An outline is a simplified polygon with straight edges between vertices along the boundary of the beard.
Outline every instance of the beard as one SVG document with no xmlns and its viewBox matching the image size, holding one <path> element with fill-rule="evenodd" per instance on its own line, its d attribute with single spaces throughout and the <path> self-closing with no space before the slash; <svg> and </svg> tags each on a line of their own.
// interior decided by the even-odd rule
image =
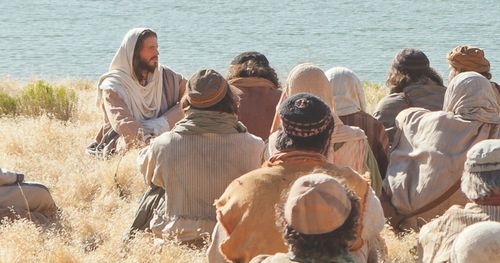
<svg viewBox="0 0 500 263">
<path fill-rule="evenodd" d="M 137 64 L 137 69 L 139 72 L 143 70 L 145 70 L 149 72 L 149 73 L 153 73 L 158 66 L 158 62 L 153 60 L 156 59 L 157 61 L 158 57 L 153 57 L 148 60 L 142 59 L 138 59 Z"/>
</svg>

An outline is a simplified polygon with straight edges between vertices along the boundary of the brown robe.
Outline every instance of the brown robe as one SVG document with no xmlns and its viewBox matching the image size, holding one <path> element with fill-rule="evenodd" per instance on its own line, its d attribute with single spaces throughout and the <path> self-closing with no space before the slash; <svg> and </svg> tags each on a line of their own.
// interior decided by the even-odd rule
<svg viewBox="0 0 500 263">
<path fill-rule="evenodd" d="M 269 137 L 274 115 L 275 115 L 276 107 L 281 95 L 281 91 L 270 81 L 263 78 L 250 77 L 246 78 L 237 78 L 229 80 L 230 84 L 238 88 L 241 92 L 240 96 L 239 115 L 239 119 L 247 128 L 249 132 L 265 140 Z"/>
<path fill-rule="evenodd" d="M 339 117 L 345 125 L 354 126 L 361 128 L 365 133 L 367 137 L 368 142 L 375 158 L 376 159 L 381 177 L 384 179 L 386 174 L 388 163 L 388 158 L 389 144 L 388 137 L 385 131 L 383 124 L 367 113 L 362 111 L 359 111 L 348 115 L 340 116 Z"/>
<path fill-rule="evenodd" d="M 367 196 L 371 190 L 367 181 L 350 168 L 341 168 L 326 162 L 324 157 L 315 156 L 304 160 L 285 160 L 281 162 L 267 162 L 259 169 L 250 172 L 233 181 L 228 187 L 223 194 L 215 203 L 217 210 L 217 218 L 228 237 L 222 241 L 219 249 L 226 259 L 235 262 L 248 262 L 254 257 L 261 254 L 272 254 L 288 251 L 281 233 L 280 229 L 277 225 L 276 208 L 283 204 L 286 198 L 286 194 L 294 181 L 301 176 L 317 172 L 329 174 L 354 191 L 360 198 L 360 211 L 359 222 L 363 222 Z M 351 250 L 362 248 L 364 241 L 360 238 L 363 224 L 359 223 L 357 231 L 359 238 L 351 244 Z"/>
</svg>

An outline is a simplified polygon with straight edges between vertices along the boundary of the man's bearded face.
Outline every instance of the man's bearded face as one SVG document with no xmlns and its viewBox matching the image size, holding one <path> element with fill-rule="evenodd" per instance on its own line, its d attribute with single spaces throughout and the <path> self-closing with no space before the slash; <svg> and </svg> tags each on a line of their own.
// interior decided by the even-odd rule
<svg viewBox="0 0 500 263">
<path fill-rule="evenodd" d="M 145 39 L 144 39 L 142 48 L 139 53 L 139 59 L 138 64 L 137 66 L 148 71 L 152 73 L 158 66 L 158 56 L 159 54 L 158 49 L 157 38 L 153 36 L 152 36 Z"/>
</svg>

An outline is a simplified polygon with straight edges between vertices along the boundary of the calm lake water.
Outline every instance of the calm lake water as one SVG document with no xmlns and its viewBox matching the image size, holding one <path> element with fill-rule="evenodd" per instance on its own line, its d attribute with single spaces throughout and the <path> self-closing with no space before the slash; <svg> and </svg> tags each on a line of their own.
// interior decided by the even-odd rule
<svg viewBox="0 0 500 263">
<path fill-rule="evenodd" d="M 447 79 L 446 52 L 460 44 L 471 44 L 483 47 L 491 63 L 494 79 L 500 80 L 500 0 L 471 1 L 455 0 L 385 1 L 381 0 L 363 1 L 260 1 L 156 1 L 146 0 L 129 2 L 112 0 L 24 0 L 20 1 L 0 0 L 0 76 L 23 80 L 36 76 L 49 79 L 72 77 L 95 79 L 105 72 L 124 35 L 130 28 L 144 26 L 153 28 L 158 33 L 160 49 L 160 62 L 187 76 L 201 68 L 210 67 L 224 73 L 232 57 L 243 51 L 256 50 L 265 53 L 283 81 L 290 69 L 299 62 L 312 62 L 326 69 L 335 66 L 345 66 L 354 70 L 362 80 L 384 82 L 392 57 L 403 47 L 421 48 L 429 57 L 433 66 Z"/>
</svg>

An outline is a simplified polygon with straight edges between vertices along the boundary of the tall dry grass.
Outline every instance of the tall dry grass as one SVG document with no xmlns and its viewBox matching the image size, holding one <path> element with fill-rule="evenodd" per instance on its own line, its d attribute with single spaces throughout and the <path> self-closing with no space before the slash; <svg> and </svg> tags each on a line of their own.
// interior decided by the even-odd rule
<svg viewBox="0 0 500 263">
<path fill-rule="evenodd" d="M 206 262 L 203 250 L 194 250 L 172 242 L 161 244 L 155 244 L 153 237 L 147 234 L 140 235 L 128 244 L 121 242 L 130 225 L 139 199 L 146 187 L 138 173 L 135 164 L 137 150 L 126 153 L 117 168 L 120 156 L 104 161 L 95 160 L 85 154 L 84 148 L 90 142 L 98 128 L 101 117 L 95 106 L 95 93 L 92 82 L 81 80 L 63 80 L 53 83 L 76 91 L 79 103 L 76 117 L 72 121 L 64 122 L 42 116 L 33 118 L 21 117 L 0 117 L 0 167 L 21 171 L 25 173 L 27 180 L 41 182 L 49 187 L 56 203 L 61 211 L 61 221 L 59 227 L 43 228 L 24 220 L 12 222 L 3 222 L 0 226 L 0 262 L 169 262 Z M 393 262 L 414 262 L 411 251 L 416 243 L 415 233 L 399 239 L 389 231 L 383 231 L 388 246 L 389 260 Z M 9 94 L 15 94 L 25 83 L 12 80 L 0 81 L 0 90 Z M 370 86 L 367 90 L 368 102 L 375 103 L 370 98 L 378 98 L 384 95 L 382 90 Z M 119 184 L 125 195 L 121 198 L 115 181 Z"/>
</svg>

